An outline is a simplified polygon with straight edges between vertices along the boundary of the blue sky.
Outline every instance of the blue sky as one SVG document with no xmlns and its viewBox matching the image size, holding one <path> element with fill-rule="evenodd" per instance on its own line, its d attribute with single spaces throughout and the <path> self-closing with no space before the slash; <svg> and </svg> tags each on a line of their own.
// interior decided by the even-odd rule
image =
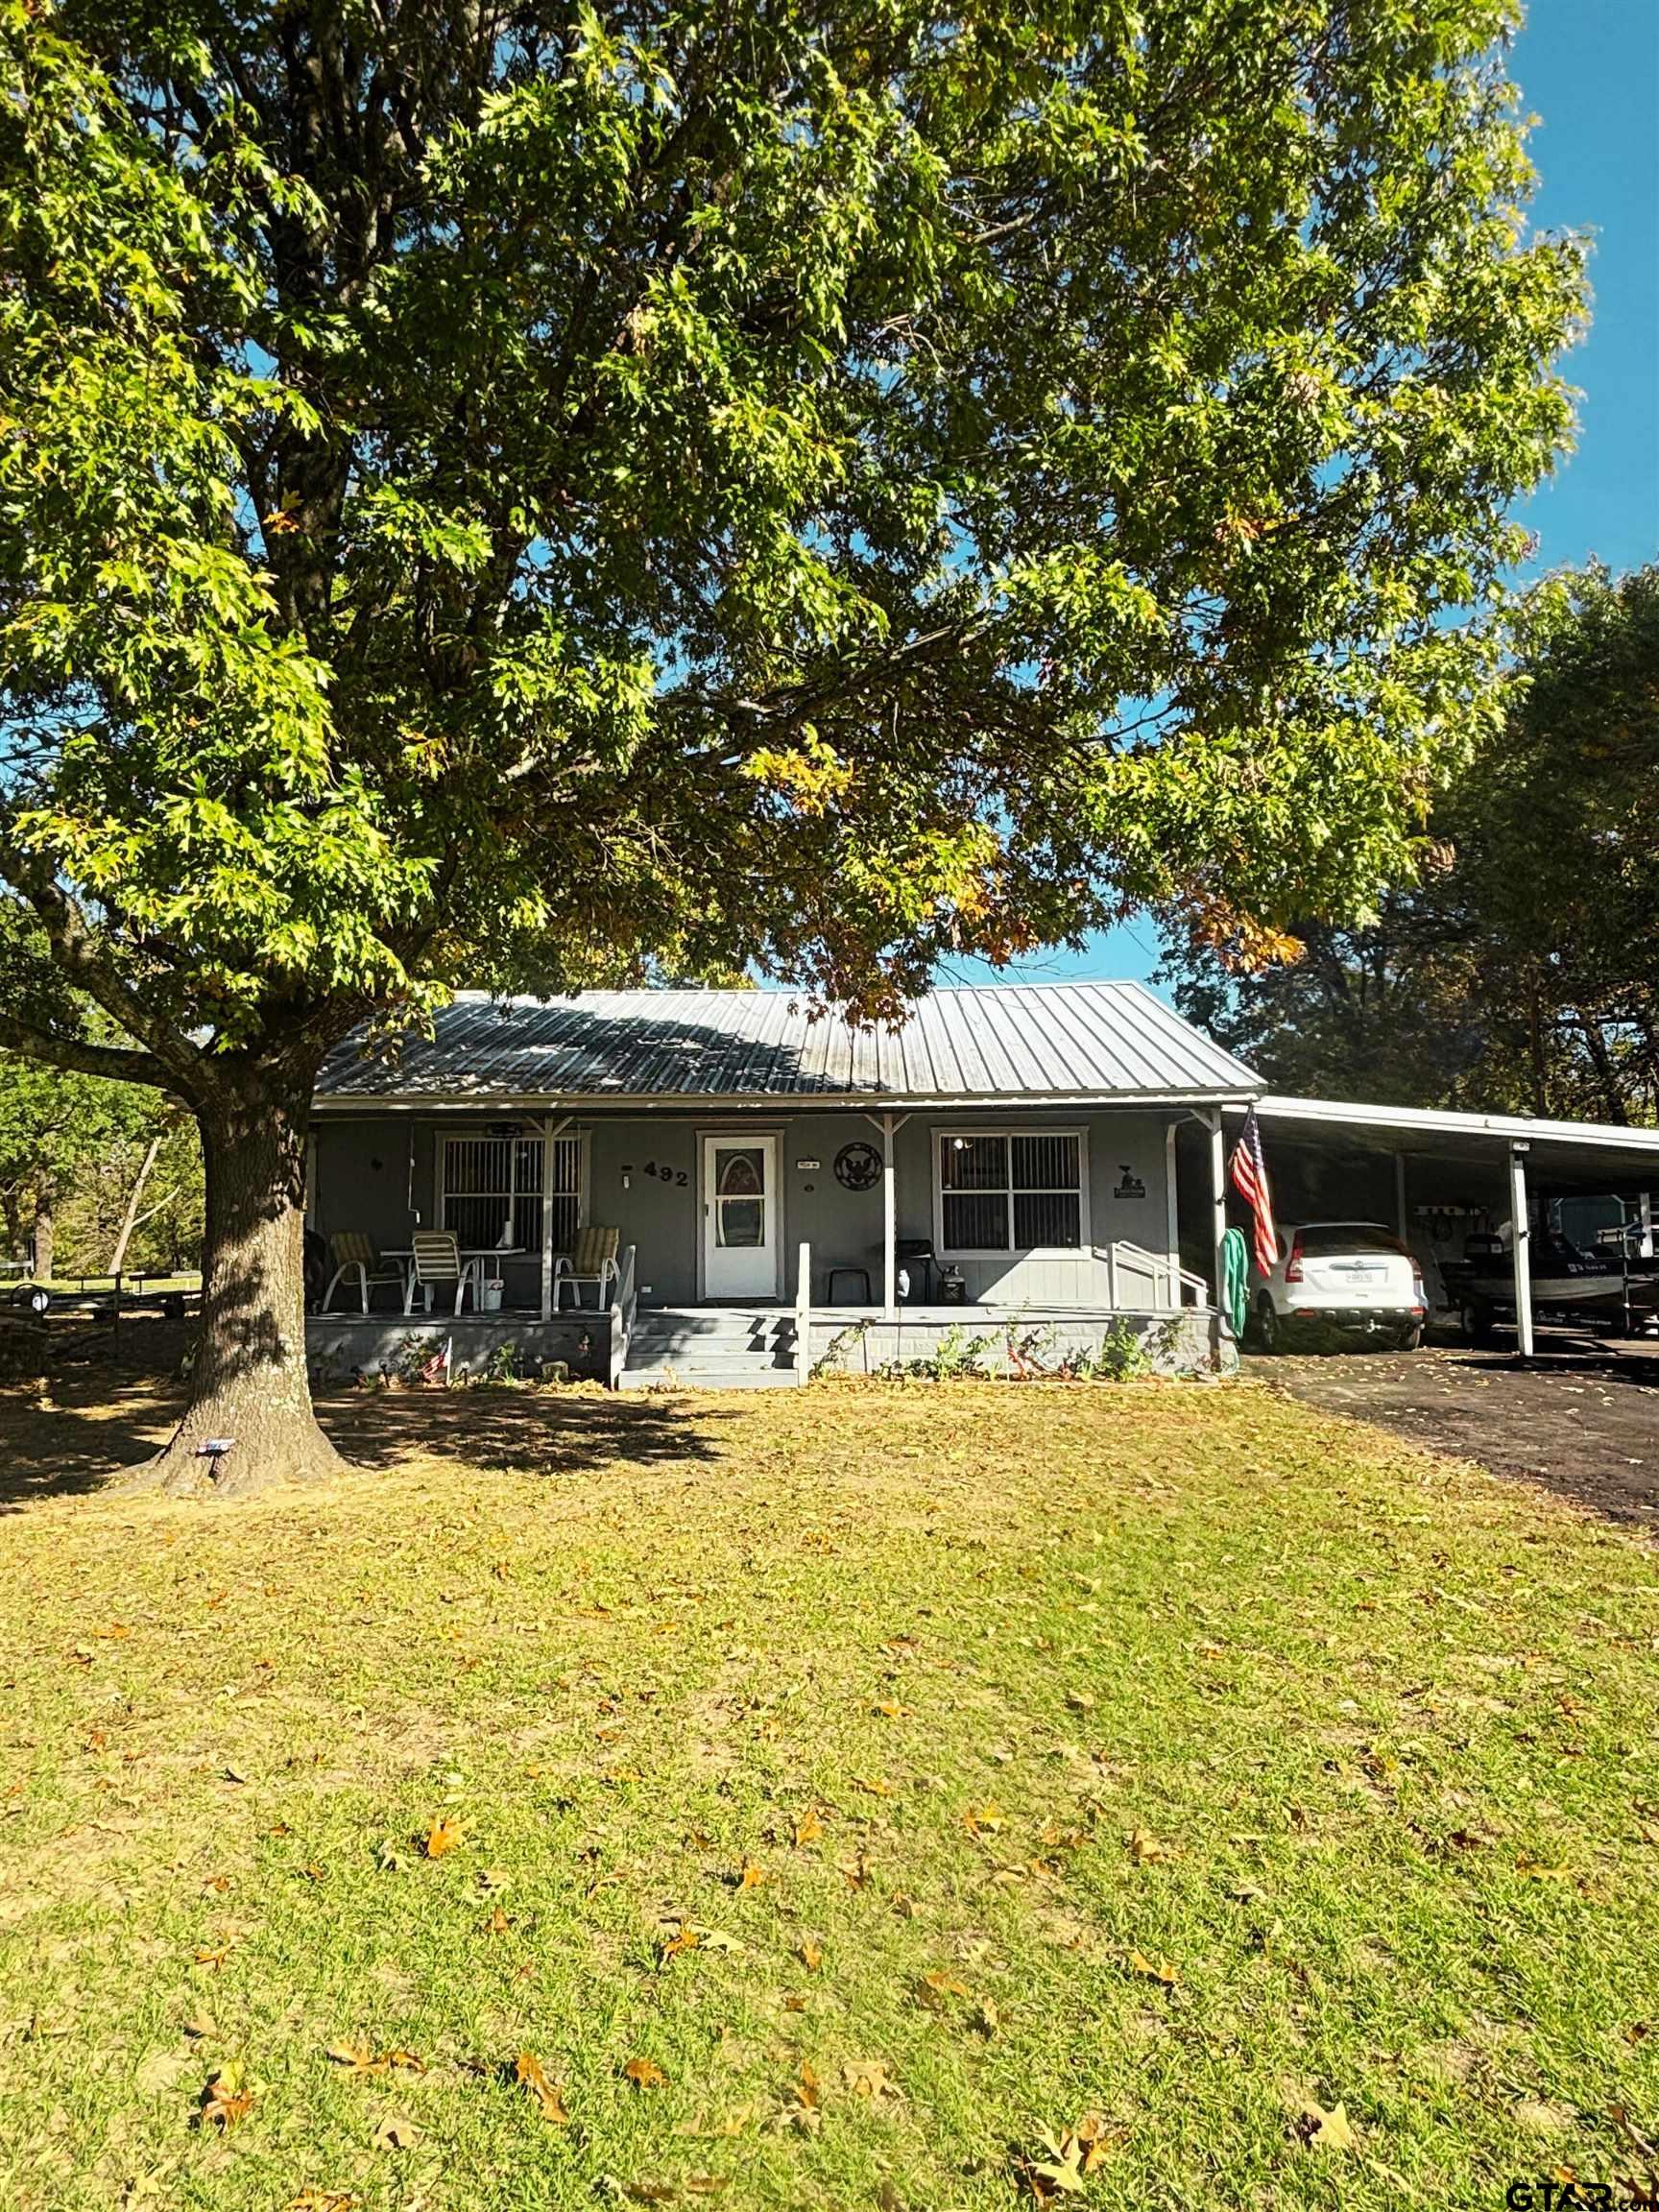
<svg viewBox="0 0 1659 2212">
<path fill-rule="evenodd" d="M 1618 570 L 1659 558 L 1659 0 L 1530 0 L 1527 24 L 1512 52 L 1511 70 L 1537 123 L 1529 144 L 1542 181 L 1530 210 L 1538 227 L 1590 230 L 1594 323 L 1587 340 L 1567 359 L 1567 373 L 1580 391 L 1577 448 L 1521 512 L 1538 541 L 1530 572 L 1599 557 Z M 1003 972 L 1003 979 L 1088 975 L 1149 975 L 1158 954 L 1156 930 L 1140 922 L 1094 940 L 1082 954 L 1055 953 Z M 950 981 L 991 980 L 992 970 L 967 962 L 952 964 Z"/>
</svg>

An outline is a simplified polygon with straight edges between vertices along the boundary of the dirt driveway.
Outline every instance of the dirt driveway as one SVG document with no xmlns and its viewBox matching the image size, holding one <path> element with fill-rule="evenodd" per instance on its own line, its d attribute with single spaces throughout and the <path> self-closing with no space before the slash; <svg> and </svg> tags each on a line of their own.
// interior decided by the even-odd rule
<svg viewBox="0 0 1659 2212">
<path fill-rule="evenodd" d="M 1319 1407 L 1377 1423 L 1429 1448 L 1474 1460 L 1499 1475 L 1527 1477 L 1609 1517 L 1659 1534 L 1659 1348 L 1652 1343 L 1618 1343 L 1541 1330 L 1537 1361 L 1523 1369 L 1504 1349 L 1479 1351 L 1460 1345 L 1433 1346 L 1410 1355 L 1364 1353 L 1246 1358 L 1246 1373 Z"/>
</svg>

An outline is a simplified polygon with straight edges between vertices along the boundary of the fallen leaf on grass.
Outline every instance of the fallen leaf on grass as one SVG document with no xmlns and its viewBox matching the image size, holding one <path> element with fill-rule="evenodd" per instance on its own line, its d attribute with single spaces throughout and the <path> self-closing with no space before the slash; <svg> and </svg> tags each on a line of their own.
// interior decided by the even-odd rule
<svg viewBox="0 0 1659 2212">
<path fill-rule="evenodd" d="M 1347 2117 L 1344 2104 L 1341 2101 L 1329 2110 L 1325 2109 L 1314 2100 L 1310 2099 L 1296 2125 L 1296 2132 L 1301 2141 L 1310 2148 L 1336 2152 L 1345 2152 L 1357 2148 L 1358 2136 Z"/>
<path fill-rule="evenodd" d="M 424 2061 L 416 2054 L 404 2048 L 395 2048 L 379 2053 L 363 2044 L 331 2046 L 326 2050 L 325 2056 L 332 2063 L 355 2074 L 383 2075 L 397 2070 L 420 2074 L 426 2071 Z"/>
<path fill-rule="evenodd" d="M 970 2015 L 970 2025 L 988 2040 L 994 2039 L 1000 2031 L 1000 2022 L 998 2008 L 991 1998 L 986 1997 L 978 2000 Z"/>
<path fill-rule="evenodd" d="M 440 1818 L 430 1825 L 422 1844 L 424 1855 L 428 1860 L 437 1860 L 457 1847 L 463 1839 L 463 1830 L 458 1824 L 446 1818 Z"/>
<path fill-rule="evenodd" d="M 937 2012 L 944 2009 L 944 2000 L 952 1997 L 968 1998 L 968 1985 L 957 1976 L 947 1970 L 937 1969 L 925 1972 L 916 1986 L 916 2000 L 924 2008 Z"/>
<path fill-rule="evenodd" d="M 286 2212 L 358 2212 L 364 2200 L 354 2192 L 305 2187 L 290 2201 Z"/>
<path fill-rule="evenodd" d="M 204 2086 L 200 2098 L 199 2125 L 204 2128 L 212 2127 L 226 2132 L 247 2115 L 253 2103 L 252 2091 L 244 2086 L 238 2069 L 227 2067 L 215 2072 Z"/>
<path fill-rule="evenodd" d="M 1154 1863 L 1169 1860 L 1174 1854 L 1149 1831 L 1143 1827 L 1137 1827 L 1130 1836 L 1129 1846 L 1131 1855 L 1138 1863 Z"/>
<path fill-rule="evenodd" d="M 889 2079 L 884 2061 L 878 2059 L 853 2059 L 845 2062 L 842 2071 L 844 2084 L 852 2095 L 877 2104 L 884 2097 L 897 2098 L 900 2094 L 896 2086 Z"/>
<path fill-rule="evenodd" d="M 791 1842 L 798 1849 L 817 1839 L 823 1835 L 823 1822 L 816 1808 L 810 1806 L 791 1820 Z"/>
<path fill-rule="evenodd" d="M 1166 1962 L 1154 1960 L 1139 1949 L 1133 1949 L 1129 1955 L 1129 1968 L 1136 1974 L 1155 1981 L 1165 1986 L 1172 1987 L 1178 1984 L 1181 1979 L 1178 1969 Z"/>
<path fill-rule="evenodd" d="M 560 2125 L 567 2124 L 569 2116 L 564 2103 L 562 2087 L 551 2080 L 538 2058 L 528 2049 L 517 2054 L 513 2071 L 515 2080 L 536 2103 L 546 2119 Z"/>
<path fill-rule="evenodd" d="M 808 1972 L 817 1972 L 822 1964 L 823 1949 L 821 1943 L 807 1936 L 796 1948 L 796 1955 Z"/>
<path fill-rule="evenodd" d="M 392 2115 L 382 2122 L 372 2138 L 373 2147 L 382 2151 L 400 2152 L 413 2148 L 421 2138 L 421 2130 L 404 2115 Z"/>
<path fill-rule="evenodd" d="M 638 2088 L 651 2087 L 665 2084 L 666 2077 L 662 2070 L 652 2060 L 643 2056 L 636 2056 L 628 2061 L 623 2069 L 624 2076 Z"/>
<path fill-rule="evenodd" d="M 1039 2205 L 1047 2204 L 1058 2196 L 1079 2194 L 1085 2189 L 1088 2176 L 1102 2162 L 1113 2136 L 1100 2113 L 1091 2111 L 1083 2115 L 1072 2127 L 1054 2131 L 1041 2130 L 1032 2149 L 1016 2153 L 1016 2172 Z"/>
<path fill-rule="evenodd" d="M 490 1919 L 486 1924 L 486 1931 L 496 1936 L 509 1932 L 512 1923 L 502 1908 L 498 1904 L 493 1911 Z"/>
<path fill-rule="evenodd" d="M 969 1808 L 964 1812 L 963 1820 L 970 1834 L 998 1833 L 1003 1825 L 1005 1816 L 998 1801 L 990 1800 L 982 1805 Z"/>
<path fill-rule="evenodd" d="M 734 1879 L 734 1886 L 741 1890 L 751 1890 L 763 1886 L 769 1879 L 768 1874 L 756 1861 L 745 1858 Z"/>
<path fill-rule="evenodd" d="M 223 1967 L 228 1956 L 230 1945 L 227 1943 L 219 1947 L 204 1946 L 197 1948 L 193 1956 L 193 1963 L 217 1970 Z"/>
</svg>

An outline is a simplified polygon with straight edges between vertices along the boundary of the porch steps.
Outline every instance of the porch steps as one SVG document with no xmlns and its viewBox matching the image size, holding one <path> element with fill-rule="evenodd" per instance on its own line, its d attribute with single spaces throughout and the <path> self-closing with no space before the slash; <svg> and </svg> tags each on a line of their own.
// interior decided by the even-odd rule
<svg viewBox="0 0 1659 2212">
<path fill-rule="evenodd" d="M 795 1324 L 792 1312 L 777 1309 L 680 1308 L 638 1310 L 619 1382 L 622 1389 L 637 1389 L 675 1383 L 697 1389 L 782 1387 L 795 1383 Z"/>
</svg>

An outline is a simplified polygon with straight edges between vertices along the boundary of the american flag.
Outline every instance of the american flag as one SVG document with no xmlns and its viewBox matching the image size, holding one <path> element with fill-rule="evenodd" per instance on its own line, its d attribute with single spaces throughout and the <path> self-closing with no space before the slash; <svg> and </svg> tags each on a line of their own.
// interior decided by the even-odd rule
<svg viewBox="0 0 1659 2212">
<path fill-rule="evenodd" d="M 1262 1275 L 1270 1274 L 1278 1260 L 1278 1238 L 1273 1214 L 1271 1193 L 1256 1109 L 1249 1109 L 1239 1139 L 1232 1153 L 1229 1171 L 1232 1184 L 1250 1207 L 1253 1222 L 1253 1248 L 1256 1264 Z"/>
</svg>

